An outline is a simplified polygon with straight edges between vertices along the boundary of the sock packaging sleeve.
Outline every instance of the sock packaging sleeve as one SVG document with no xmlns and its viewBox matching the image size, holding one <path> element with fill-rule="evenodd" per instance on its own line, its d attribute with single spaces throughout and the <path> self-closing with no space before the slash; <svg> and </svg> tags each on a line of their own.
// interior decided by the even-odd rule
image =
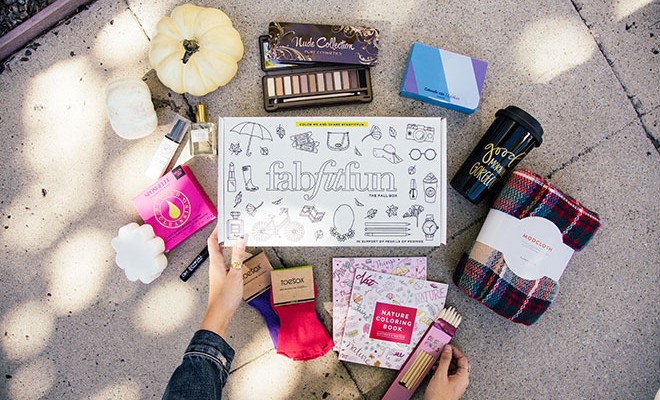
<svg viewBox="0 0 660 400">
<path fill-rule="evenodd" d="M 271 285 L 271 272 L 273 268 L 265 254 L 262 252 L 244 261 L 242 270 L 243 272 L 243 297 L 245 301 L 249 301 L 265 291 L 268 290 Z"/>
<path fill-rule="evenodd" d="M 314 279 L 312 266 L 303 266 L 294 268 L 278 269 L 271 270 L 271 275 L 273 298 L 273 302 L 274 306 L 279 306 L 304 302 L 314 302 L 315 298 Z"/>
</svg>

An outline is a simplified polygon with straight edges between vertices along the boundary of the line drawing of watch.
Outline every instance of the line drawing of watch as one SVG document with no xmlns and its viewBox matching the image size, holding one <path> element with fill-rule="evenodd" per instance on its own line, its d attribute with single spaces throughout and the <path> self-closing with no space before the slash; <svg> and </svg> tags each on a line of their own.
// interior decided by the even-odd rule
<svg viewBox="0 0 660 400">
<path fill-rule="evenodd" d="M 429 241 L 433 240 L 435 234 L 438 229 L 439 228 L 434 219 L 434 215 L 432 214 L 427 214 L 424 222 L 422 226 L 422 230 L 424 233 L 427 241 Z"/>
</svg>

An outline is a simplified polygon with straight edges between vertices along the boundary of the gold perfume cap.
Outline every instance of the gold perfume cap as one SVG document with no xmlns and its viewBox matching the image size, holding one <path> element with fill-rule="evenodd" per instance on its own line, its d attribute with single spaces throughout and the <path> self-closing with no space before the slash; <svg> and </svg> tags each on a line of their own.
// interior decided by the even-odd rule
<svg viewBox="0 0 660 400">
<path fill-rule="evenodd" d="M 206 113 L 204 104 L 199 104 L 197 105 L 196 106 L 196 120 L 199 124 L 200 123 L 206 122 Z"/>
</svg>

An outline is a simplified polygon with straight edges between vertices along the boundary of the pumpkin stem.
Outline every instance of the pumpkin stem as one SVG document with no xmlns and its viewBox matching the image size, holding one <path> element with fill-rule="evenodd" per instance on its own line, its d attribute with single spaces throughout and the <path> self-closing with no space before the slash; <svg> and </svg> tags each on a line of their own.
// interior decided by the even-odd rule
<svg viewBox="0 0 660 400">
<path fill-rule="evenodd" d="M 192 40 L 184 39 L 182 44 L 185 50 L 185 53 L 181 61 L 185 64 L 189 61 L 190 57 L 198 51 L 200 46 L 196 40 Z"/>
</svg>

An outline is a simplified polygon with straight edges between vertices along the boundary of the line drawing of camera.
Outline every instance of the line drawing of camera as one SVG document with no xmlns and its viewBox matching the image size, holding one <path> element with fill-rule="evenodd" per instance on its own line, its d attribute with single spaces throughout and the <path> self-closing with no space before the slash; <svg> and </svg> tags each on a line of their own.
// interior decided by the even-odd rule
<svg viewBox="0 0 660 400">
<path fill-rule="evenodd" d="M 434 138 L 435 130 L 433 127 L 417 124 L 407 124 L 406 131 L 406 139 L 415 141 L 420 143 L 423 142 L 433 142 Z"/>
</svg>

